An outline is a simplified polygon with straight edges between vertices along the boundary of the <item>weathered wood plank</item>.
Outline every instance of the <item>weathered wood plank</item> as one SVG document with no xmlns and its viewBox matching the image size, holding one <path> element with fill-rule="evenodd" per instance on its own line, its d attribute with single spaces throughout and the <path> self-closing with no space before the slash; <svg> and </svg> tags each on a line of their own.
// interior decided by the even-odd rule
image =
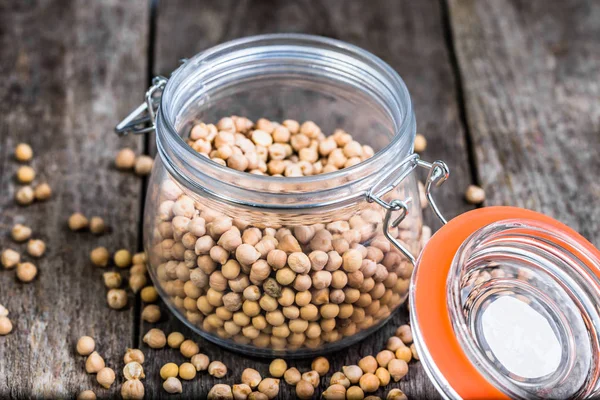
<svg viewBox="0 0 600 400">
<path fill-rule="evenodd" d="M 108 309 L 101 276 L 103 271 L 93 268 L 88 259 L 89 249 L 102 244 L 111 249 L 136 248 L 141 186 L 140 180 L 133 175 L 118 172 L 111 165 L 117 148 L 127 145 L 141 151 L 140 138 L 129 138 L 120 142 L 112 132 L 115 120 L 139 101 L 139 94 L 145 87 L 147 24 L 147 5 L 145 1 L 113 1 L 99 2 L 76 1 L 57 4 L 51 1 L 3 4 L 0 8 L 0 112 L 0 170 L 2 193 L 0 197 L 0 249 L 13 248 L 25 254 L 25 246 L 11 241 L 8 231 L 15 222 L 31 226 L 35 237 L 43 239 L 47 245 L 47 254 L 35 262 L 39 269 L 39 276 L 30 284 L 18 283 L 14 270 L 0 270 L 0 303 L 8 307 L 14 326 L 13 334 L 0 338 L 0 398 L 74 398 L 81 389 L 92 389 L 101 397 L 114 397 L 120 385 L 104 390 L 96 383 L 95 376 L 85 374 L 84 358 L 75 354 L 74 345 L 78 337 L 85 334 L 96 338 L 97 349 L 121 380 L 122 358 L 125 348 L 132 345 L 134 326 L 133 296 L 126 310 L 119 312 Z M 18 166 L 12 154 L 18 142 L 30 142 L 36 154 L 31 164 L 38 172 L 37 182 L 49 182 L 54 192 L 49 202 L 32 204 L 26 208 L 17 206 L 13 198 L 18 187 L 13 176 Z M 112 234 L 97 238 L 88 233 L 69 232 L 66 223 L 68 216 L 75 211 L 101 216 L 114 228 Z"/>
<path fill-rule="evenodd" d="M 450 11 L 456 49 L 463 78 L 469 127 L 474 141 L 479 178 L 487 193 L 487 204 L 509 204 L 541 211 L 570 225 L 596 244 L 600 246 L 600 210 L 597 206 L 600 189 L 597 173 L 600 169 L 600 85 L 598 81 L 600 74 L 600 3 L 593 1 L 570 1 L 550 2 L 544 1 L 492 0 L 484 1 L 450 0 Z"/>
<path fill-rule="evenodd" d="M 351 1 L 268 1 L 202 1 L 177 0 L 159 3 L 158 16 L 155 73 L 167 74 L 177 67 L 178 60 L 222 42 L 238 37 L 256 34 L 278 32 L 299 32 L 323 35 L 347 41 L 368 49 L 392 65 L 405 80 L 412 93 L 419 128 L 429 138 L 429 147 L 424 157 L 428 159 L 446 159 L 453 171 L 452 181 L 442 190 L 443 210 L 451 216 L 470 209 L 462 200 L 463 189 L 470 183 L 467 154 L 463 130 L 459 121 L 455 82 L 445 41 L 440 7 L 437 1 L 401 3 L 387 0 L 373 2 Z M 205 374 L 191 382 L 184 382 L 184 398 L 206 395 L 211 386 L 219 382 L 232 384 L 239 382 L 242 369 L 251 366 L 267 375 L 269 361 L 253 359 L 235 354 L 192 335 L 192 333 L 171 315 L 168 320 L 155 325 L 169 332 L 178 330 L 199 341 L 202 351 L 213 358 L 222 360 L 230 369 L 228 376 L 221 380 L 216 380 Z M 407 310 L 402 310 L 388 325 L 375 335 L 342 353 L 331 356 L 332 371 L 340 370 L 341 366 L 354 363 L 362 356 L 380 351 L 396 327 L 408 320 Z M 382 396 L 392 387 L 400 387 L 413 399 L 438 397 L 437 393 L 426 377 L 419 363 L 413 362 L 408 376 L 397 384 L 393 384 L 377 393 Z M 146 384 L 148 394 L 158 398 L 163 392 L 159 385 L 158 372 L 162 364 L 172 361 L 179 363 L 184 361 L 178 351 L 170 350 L 151 351 L 146 370 L 151 372 Z M 282 383 L 280 398 L 293 398 L 293 388 Z M 310 359 L 292 363 L 302 370 L 309 368 Z M 142 323 L 141 335 L 154 325 Z M 322 391 L 329 378 L 322 380 Z"/>
</svg>

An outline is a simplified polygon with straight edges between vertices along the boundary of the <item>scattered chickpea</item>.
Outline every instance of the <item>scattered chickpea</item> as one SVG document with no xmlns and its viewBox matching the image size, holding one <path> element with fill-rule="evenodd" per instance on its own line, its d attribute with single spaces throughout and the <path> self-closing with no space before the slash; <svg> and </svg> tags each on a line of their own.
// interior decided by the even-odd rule
<svg viewBox="0 0 600 400">
<path fill-rule="evenodd" d="M 380 384 L 380 382 L 376 375 L 371 373 L 367 373 L 362 376 L 361 377 L 359 383 L 361 389 L 365 392 L 369 393 L 374 392 L 379 388 Z"/>
<path fill-rule="evenodd" d="M 207 397 L 208 400 L 233 400 L 233 394 L 232 390 L 230 386 L 225 384 L 215 384 L 210 390 Z"/>
<path fill-rule="evenodd" d="M 363 358 L 359 361 L 358 365 L 362 370 L 365 373 L 373 373 L 377 370 L 378 366 L 377 360 L 372 356 L 370 355 Z"/>
<path fill-rule="evenodd" d="M 163 384 L 163 389 L 168 393 L 173 394 L 178 393 L 182 393 L 183 391 L 181 381 L 175 377 L 168 377 Z"/>
<path fill-rule="evenodd" d="M 267 395 L 268 399 L 272 399 L 278 396 L 279 390 L 279 384 L 280 380 L 273 378 L 265 378 L 259 383 L 258 387 L 258 391 L 266 395 Z"/>
<path fill-rule="evenodd" d="M 402 325 L 396 329 L 395 335 L 406 345 L 407 345 L 413 342 L 412 331 L 410 326 L 408 325 Z"/>
<path fill-rule="evenodd" d="M 11 230 L 11 235 L 13 239 L 17 242 L 23 242 L 27 240 L 31 237 L 32 232 L 31 228 L 21 224 L 15 224 Z"/>
<path fill-rule="evenodd" d="M 180 351 L 183 356 L 187 358 L 190 358 L 195 355 L 199 353 L 199 346 L 192 340 L 186 340 L 181 343 L 180 347 Z"/>
<path fill-rule="evenodd" d="M 389 350 L 383 350 L 376 355 L 376 358 L 378 365 L 385 368 L 391 360 L 395 358 L 395 354 Z"/>
<path fill-rule="evenodd" d="M 156 349 L 163 348 L 166 344 L 166 336 L 162 330 L 155 328 L 151 328 L 146 334 L 143 338 L 144 343 L 145 343 L 150 347 Z"/>
<path fill-rule="evenodd" d="M 173 363 L 167 363 L 162 366 L 160 370 L 160 375 L 163 380 L 165 380 L 169 378 L 170 377 L 177 377 L 179 373 L 179 367 L 177 364 Z"/>
<path fill-rule="evenodd" d="M 33 257 L 38 258 L 42 256 L 45 252 L 46 248 L 44 241 L 37 239 L 32 239 L 28 241 L 27 248 L 28 253 Z"/>
<path fill-rule="evenodd" d="M 18 263 L 16 273 L 18 279 L 22 282 L 27 283 L 33 281 L 37 275 L 37 267 L 33 263 L 29 262 L 22 263 Z"/>
<path fill-rule="evenodd" d="M 396 388 L 395 388 L 389 391 L 386 397 L 386 400 L 408 400 L 408 398 L 400 389 Z"/>
<path fill-rule="evenodd" d="M 326 358 L 321 356 L 322 357 L 318 357 L 313 360 L 311 366 L 312 370 L 316 371 L 320 376 L 325 376 L 328 372 L 330 368 L 330 366 L 329 362 Z"/>
<path fill-rule="evenodd" d="M 8 334 L 12 331 L 13 327 L 11 320 L 6 316 L 0 316 L 0 336 L 3 336 Z"/>
<path fill-rule="evenodd" d="M 393 359 L 388 363 L 387 368 L 391 376 L 396 383 L 402 378 L 408 373 L 408 364 L 403 360 L 397 359 Z"/>
<path fill-rule="evenodd" d="M 390 374 L 388 370 L 382 367 L 380 367 L 376 370 L 375 374 L 379 380 L 380 382 L 380 386 L 387 386 L 389 383 L 391 378 Z"/>
<path fill-rule="evenodd" d="M 39 201 L 43 201 L 47 200 L 51 197 L 52 193 L 51 187 L 46 183 L 42 183 L 37 185 L 34 189 L 34 195 L 35 199 Z"/>
<path fill-rule="evenodd" d="M 138 362 L 134 361 L 130 361 L 132 362 L 127 363 L 124 368 L 123 370 L 124 376 L 126 380 L 139 379 L 145 378 L 145 376 L 142 365 Z"/>
<path fill-rule="evenodd" d="M 32 167 L 28 166 L 22 166 L 18 168 L 16 176 L 18 181 L 21 183 L 26 184 L 30 183 L 35 179 L 36 173 L 34 169 Z"/>
<path fill-rule="evenodd" d="M 246 384 L 237 384 L 232 386 L 232 391 L 233 399 L 238 400 L 247 399 L 251 392 L 252 394 L 252 389 Z"/>
<path fill-rule="evenodd" d="M 158 299 L 158 293 L 155 287 L 153 286 L 147 286 L 142 289 L 140 293 L 140 296 L 143 302 L 148 303 L 153 303 L 157 301 Z"/>
<path fill-rule="evenodd" d="M 106 267 L 110 258 L 110 255 L 108 251 L 105 247 L 97 247 L 90 252 L 90 259 L 92 263 L 96 266 L 101 267 Z"/>
<path fill-rule="evenodd" d="M 140 155 L 135 161 L 134 169 L 135 173 L 139 176 L 145 176 L 149 175 L 152 170 L 153 164 L 153 159 L 150 157 L 146 155 Z"/>
<path fill-rule="evenodd" d="M 410 348 L 404 345 L 403 346 L 397 349 L 395 353 L 396 358 L 399 359 L 403 360 L 407 363 L 411 361 L 412 357 L 412 353 Z"/>
<path fill-rule="evenodd" d="M 139 252 L 141 253 L 137 253 L 132 256 L 132 264 L 136 265 L 139 264 L 146 264 L 147 260 L 146 255 L 144 252 Z"/>
<path fill-rule="evenodd" d="M 93 338 L 89 336 L 81 336 L 77 342 L 76 346 L 76 350 L 79 355 L 81 355 L 85 356 L 89 355 L 94 351 L 95 347 L 95 342 Z"/>
<path fill-rule="evenodd" d="M 9 315 L 9 312 L 6 307 L 1 304 L 0 305 L 0 317 L 5 317 Z"/>
<path fill-rule="evenodd" d="M 144 321 L 151 323 L 155 323 L 159 321 L 161 317 L 161 313 L 160 308 L 156 305 L 146 305 L 142 311 L 141 316 Z"/>
<path fill-rule="evenodd" d="M 346 366 L 342 367 L 343 374 L 345 375 L 350 382 L 350 383 L 354 384 L 358 383 L 363 374 L 362 370 L 359 366 L 355 365 L 349 365 L 351 366 Z"/>
<path fill-rule="evenodd" d="M 143 274 L 131 274 L 129 280 L 129 287 L 132 289 L 133 293 L 138 293 L 147 283 L 147 277 Z"/>
<path fill-rule="evenodd" d="M 144 399 L 145 392 L 144 385 L 140 380 L 136 379 L 131 379 L 133 380 L 128 380 L 124 382 L 121 388 L 121 395 L 123 399 L 140 400 Z"/>
<path fill-rule="evenodd" d="M 207 370 L 210 363 L 210 360 L 208 356 L 204 354 L 200 353 L 198 353 L 191 357 L 191 358 L 190 362 L 193 364 L 197 371 L 203 371 Z"/>
<path fill-rule="evenodd" d="M 75 213 L 70 216 L 68 220 L 68 224 L 69 228 L 73 231 L 79 231 L 88 228 L 89 224 L 87 217 L 80 213 Z"/>
<path fill-rule="evenodd" d="M 313 385 L 308 382 L 304 380 L 300 380 L 296 385 L 296 395 L 299 399 L 306 400 L 311 399 L 314 393 L 315 387 L 314 389 Z"/>
<path fill-rule="evenodd" d="M 186 363 L 182 363 L 179 367 L 179 376 L 180 378 L 185 380 L 189 380 L 193 379 L 196 375 L 196 369 L 193 364 L 192 364 L 188 362 L 184 362 Z"/>
<path fill-rule="evenodd" d="M 178 349 L 185 340 L 184 335 L 179 332 L 171 332 L 167 337 L 167 344 L 172 348 Z"/>
<path fill-rule="evenodd" d="M 15 199 L 19 205 L 29 205 L 33 203 L 35 196 L 33 189 L 29 186 L 24 186 L 20 188 L 19 188 L 16 193 L 15 195 Z"/>
<path fill-rule="evenodd" d="M 304 380 L 312 384 L 314 388 L 318 387 L 320 381 L 320 377 L 318 373 L 315 371 L 310 370 L 302 374 L 302 380 Z"/>
<path fill-rule="evenodd" d="M 129 148 L 122 148 L 117 154 L 115 161 L 115 165 L 118 169 L 123 170 L 128 170 L 133 168 L 135 164 L 135 159 L 136 157 L 134 151 Z"/>
<path fill-rule="evenodd" d="M 330 386 L 322 393 L 322 397 L 325 399 L 330 400 L 345 400 L 346 398 L 346 389 L 343 385 L 337 384 L 335 384 Z"/>
<path fill-rule="evenodd" d="M 105 363 L 103 358 L 95 351 L 88 356 L 88 357 L 85 364 L 86 372 L 91 374 L 96 373 L 101 370 L 105 367 Z"/>
<path fill-rule="evenodd" d="M 414 150 L 416 153 L 420 153 L 424 152 L 427 146 L 427 141 L 424 135 L 417 133 L 414 140 Z"/>
<path fill-rule="evenodd" d="M 143 364 L 145 360 L 145 357 L 142 351 L 138 349 L 134 349 L 128 348 L 124 356 L 124 362 L 125 364 L 129 364 L 131 362 L 137 362 L 141 364 Z"/>
<path fill-rule="evenodd" d="M 295 386 L 301 379 L 301 375 L 297 368 L 293 367 L 291 368 L 290 368 L 286 371 L 285 372 L 283 377 L 287 384 Z"/>
<path fill-rule="evenodd" d="M 131 254 L 128 250 L 124 249 L 122 249 L 117 251 L 114 255 L 114 259 L 115 265 L 116 265 L 121 268 L 125 268 L 130 266 L 131 264 L 132 258 Z"/>
<path fill-rule="evenodd" d="M 104 366 L 97 374 L 97 382 L 102 386 L 107 389 L 114 383 L 115 379 L 116 378 L 115 373 L 111 368 L 105 367 Z"/>
<path fill-rule="evenodd" d="M 112 272 L 107 272 L 103 274 L 103 280 L 106 287 L 110 289 L 117 288 L 121 287 L 122 281 L 122 277 L 120 273 L 110 271 Z"/>
<path fill-rule="evenodd" d="M 330 380 L 330 385 L 339 384 L 340 384 L 346 388 L 346 389 L 350 387 L 350 382 L 346 376 L 341 372 L 338 371 L 333 374 Z"/>
<path fill-rule="evenodd" d="M 485 200 L 485 191 L 481 187 L 474 185 L 469 185 L 465 193 L 465 197 L 466 201 L 470 204 L 477 205 L 483 203 Z"/>
<path fill-rule="evenodd" d="M 16 146 L 15 151 L 15 157 L 18 161 L 23 162 L 29 161 L 32 159 L 33 155 L 33 151 L 30 145 L 29 145 L 25 143 L 20 143 Z"/>
<path fill-rule="evenodd" d="M 270 364 L 269 369 L 269 373 L 274 377 L 279 378 L 283 376 L 287 369 L 287 364 L 285 360 L 281 359 L 274 359 Z"/>
<path fill-rule="evenodd" d="M 118 310 L 123 309 L 127 304 L 128 299 L 127 298 L 127 293 L 123 289 L 110 289 L 107 294 L 107 302 L 110 308 Z"/>
<path fill-rule="evenodd" d="M 261 375 L 260 374 L 257 370 L 251 368 L 247 368 L 242 372 L 241 379 L 242 383 L 246 384 L 252 388 L 256 388 L 262 379 Z"/>
<path fill-rule="evenodd" d="M 89 222 L 89 224 L 90 232 L 96 235 L 101 235 L 105 233 L 106 228 L 104 220 L 100 217 L 96 216 L 92 216 Z"/>
<path fill-rule="evenodd" d="M 356 386 L 352 386 L 347 389 L 346 394 L 346 399 L 349 400 L 363 400 L 365 397 L 363 389 L 360 388 L 362 387 Z"/>
<path fill-rule="evenodd" d="M 214 361 L 209 364 L 208 369 L 208 373 L 213 376 L 217 378 L 223 378 L 227 373 L 227 367 L 222 362 L 218 361 Z"/>
<path fill-rule="evenodd" d="M 9 269 L 14 268 L 20 261 L 20 254 L 17 252 L 11 249 L 7 249 L 2 252 L 1 259 L 2 264 L 4 268 Z"/>
<path fill-rule="evenodd" d="M 96 400 L 96 394 L 91 390 L 86 390 L 81 392 L 80 392 L 77 397 L 77 400 Z"/>
</svg>

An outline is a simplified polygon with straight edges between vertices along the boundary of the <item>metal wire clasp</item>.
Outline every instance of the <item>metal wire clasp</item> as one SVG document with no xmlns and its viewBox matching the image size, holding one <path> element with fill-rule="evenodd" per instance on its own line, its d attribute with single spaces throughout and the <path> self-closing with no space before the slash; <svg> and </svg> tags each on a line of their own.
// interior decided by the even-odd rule
<svg viewBox="0 0 600 400">
<path fill-rule="evenodd" d="M 414 266 L 416 263 L 416 259 L 397 239 L 390 234 L 390 228 L 395 228 L 405 219 L 409 212 L 409 206 L 413 200 L 410 196 L 404 200 L 395 199 L 389 202 L 383 200 L 383 196 L 392 190 L 414 170 L 417 166 L 425 168 L 429 171 L 425 185 L 426 196 L 433 211 L 444 225 L 447 221 L 440 211 L 432 195 L 431 189 L 434 184 L 437 188 L 444 183 L 449 177 L 449 170 L 447 165 L 442 161 L 436 161 L 431 163 L 421 160 L 417 154 L 412 154 L 401 162 L 399 167 L 408 166 L 403 171 L 396 179 L 379 191 L 374 192 L 381 182 L 388 178 L 385 177 L 375 185 L 367 195 L 368 201 L 377 203 L 386 209 L 383 229 L 385 237 L 399 250 L 406 256 Z M 397 218 L 392 219 L 393 212 L 400 212 Z"/>
<path fill-rule="evenodd" d="M 145 102 L 141 104 L 125 118 L 115 127 L 115 131 L 119 136 L 123 136 L 129 133 L 140 134 L 155 130 L 155 114 L 160 102 L 160 95 L 166 84 L 168 79 L 162 76 L 157 76 L 153 78 L 152 85 L 145 94 Z"/>
</svg>

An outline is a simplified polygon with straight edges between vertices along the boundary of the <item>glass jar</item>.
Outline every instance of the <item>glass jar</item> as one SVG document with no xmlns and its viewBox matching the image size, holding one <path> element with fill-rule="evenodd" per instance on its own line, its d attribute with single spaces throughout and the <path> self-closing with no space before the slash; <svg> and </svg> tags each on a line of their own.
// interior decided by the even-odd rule
<svg viewBox="0 0 600 400">
<path fill-rule="evenodd" d="M 434 235 L 424 250 L 415 269 L 410 294 L 411 322 L 415 344 L 424 368 L 440 393 L 447 399 L 566 399 L 596 398 L 600 394 L 599 333 L 600 321 L 600 251 L 573 230 L 547 216 L 531 211 L 510 207 L 489 207 L 463 214 L 453 219 Z"/>
<path fill-rule="evenodd" d="M 250 37 L 219 45 L 186 61 L 169 79 L 157 78 L 146 96 L 146 102 L 117 128 L 118 132 L 155 130 L 158 156 L 149 182 L 144 221 L 144 241 L 149 260 L 149 271 L 159 292 L 174 314 L 206 339 L 248 354 L 304 356 L 335 350 L 357 342 L 382 326 L 407 298 L 414 259 L 430 234 L 423 235 L 419 190 L 412 170 L 421 165 L 431 170 L 427 188 L 448 176 L 444 163 L 426 164 L 413 154 L 415 120 L 407 87 L 395 71 L 374 55 L 346 43 L 314 36 L 285 34 Z M 304 177 L 284 178 L 249 174 L 222 166 L 192 149 L 184 140 L 195 121 L 214 122 L 233 114 L 253 119 L 315 121 L 325 133 L 342 127 L 359 143 L 373 147 L 375 155 L 357 165 L 334 172 Z M 139 120 L 139 113 L 145 111 L 150 115 Z"/>
</svg>

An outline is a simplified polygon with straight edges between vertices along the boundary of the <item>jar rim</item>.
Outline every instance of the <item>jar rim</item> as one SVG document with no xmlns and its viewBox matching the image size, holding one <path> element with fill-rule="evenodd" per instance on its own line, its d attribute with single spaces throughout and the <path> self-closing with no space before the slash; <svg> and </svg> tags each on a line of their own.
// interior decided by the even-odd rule
<svg viewBox="0 0 600 400">
<path fill-rule="evenodd" d="M 383 167 L 379 165 L 387 157 L 398 155 L 408 156 L 412 152 L 414 133 L 410 135 L 410 130 L 416 130 L 411 98 L 405 83 L 395 70 L 377 56 L 357 46 L 338 40 L 314 35 L 298 34 L 267 34 L 236 39 L 213 47 L 197 54 L 173 72 L 164 89 L 157 117 L 157 149 L 168 170 L 179 182 L 204 191 L 207 181 L 206 176 L 196 179 L 189 175 L 204 174 L 210 171 L 224 180 L 251 182 L 246 186 L 236 186 L 238 193 L 222 200 L 233 204 L 284 208 L 303 208 L 308 205 L 297 202 L 300 207 L 284 204 L 280 207 L 274 201 L 267 204 L 246 201 L 248 193 L 258 191 L 264 193 L 264 189 L 273 185 L 287 188 L 276 192 L 265 191 L 267 195 L 275 195 L 281 199 L 292 191 L 297 197 L 300 192 L 305 198 L 313 197 L 318 192 L 322 195 L 323 187 L 333 190 L 355 184 L 350 193 L 340 196 L 332 195 L 330 202 L 309 203 L 310 207 L 333 204 L 337 204 L 364 196 L 375 181 L 381 181 L 381 177 L 394 171 L 393 165 Z M 336 171 L 317 175 L 298 177 L 274 177 L 267 175 L 255 175 L 233 169 L 219 164 L 207 157 L 203 157 L 188 145 L 180 135 L 175 127 L 175 113 L 166 106 L 193 71 L 199 68 L 208 67 L 213 60 L 231 60 L 236 51 L 257 49 L 259 46 L 297 46 L 304 49 L 315 48 L 325 48 L 346 59 L 352 59 L 378 75 L 379 82 L 394 96 L 394 100 L 403 108 L 401 113 L 399 107 L 389 111 L 391 119 L 395 122 L 394 131 L 389 143 L 370 158 L 356 165 Z M 312 184 L 313 190 L 298 189 L 308 185 Z M 375 174 L 376 180 L 369 179 Z M 190 170 L 195 174 L 184 173 Z M 219 196 L 213 190 L 212 195 Z"/>
</svg>

